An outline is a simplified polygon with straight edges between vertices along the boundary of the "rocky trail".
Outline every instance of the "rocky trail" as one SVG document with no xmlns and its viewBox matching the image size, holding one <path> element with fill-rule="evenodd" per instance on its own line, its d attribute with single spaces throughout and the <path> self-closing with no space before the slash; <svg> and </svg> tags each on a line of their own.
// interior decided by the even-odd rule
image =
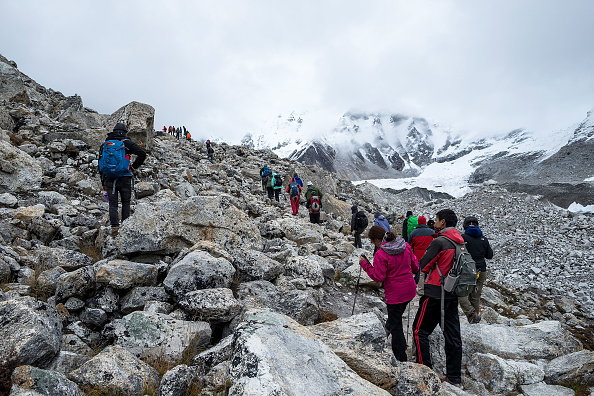
<svg viewBox="0 0 594 396">
<path fill-rule="evenodd" d="M 84 107 L 79 97 L 68 97 L 43 87 L 18 71 L 15 64 L 0 56 L 0 339 L 0 395 L 349 395 L 587 395 L 594 386 L 593 232 L 591 215 L 573 215 L 535 197 L 486 183 L 461 199 L 432 198 L 414 189 L 396 194 L 367 184 L 356 186 L 325 171 L 245 147 L 215 144 L 215 163 L 207 162 L 205 146 L 197 141 L 187 142 L 153 131 L 153 108 L 133 101 L 111 115 L 102 115 Z M 493 274 L 483 293 L 483 321 L 469 325 L 461 311 L 463 350 L 463 388 L 442 383 L 445 361 L 441 331 L 433 332 L 434 370 L 413 363 L 411 344 L 408 363 L 395 363 L 383 326 L 385 307 L 382 290 L 363 273 L 355 314 L 351 316 L 360 253 L 371 256 L 372 246 L 365 240 L 363 249 L 355 249 L 349 232 L 350 208 L 354 203 L 371 213 L 384 212 L 398 231 L 406 209 L 431 217 L 442 208 L 453 208 L 460 216 L 477 215 L 496 253 L 489 265 Z M 147 149 L 149 155 L 136 180 L 132 215 L 112 237 L 97 171 L 97 152 L 101 141 L 117 121 L 126 122 L 132 139 Z M 297 216 L 291 215 L 289 202 L 282 197 L 280 204 L 265 198 L 258 172 L 267 163 L 286 180 L 294 172 L 324 190 L 322 224 L 311 224 L 304 205 Z M 410 328 L 417 308 L 416 298 L 404 323 Z"/>
</svg>

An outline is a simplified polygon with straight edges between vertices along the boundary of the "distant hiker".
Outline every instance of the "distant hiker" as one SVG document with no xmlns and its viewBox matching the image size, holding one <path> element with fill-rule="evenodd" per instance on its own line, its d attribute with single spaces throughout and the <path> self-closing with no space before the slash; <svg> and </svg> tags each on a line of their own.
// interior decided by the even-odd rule
<svg viewBox="0 0 594 396">
<path fill-rule="evenodd" d="M 313 186 L 313 184 L 310 180 L 307 184 L 308 189 L 305 194 L 306 202 L 306 206 L 309 210 L 310 220 L 311 223 L 320 223 L 320 214 L 322 207 L 322 202 L 323 194 L 318 188 Z"/>
<path fill-rule="evenodd" d="M 298 213 L 303 183 L 299 177 L 297 173 L 295 173 L 289 182 L 285 191 L 285 192 L 290 194 L 290 200 L 292 211 L 292 215 L 297 215 Z"/>
<path fill-rule="evenodd" d="M 475 262 L 478 275 L 475 288 L 468 297 L 459 297 L 459 302 L 461 307 L 468 319 L 469 323 L 479 323 L 481 319 L 480 312 L 480 299 L 483 287 L 488 276 L 487 268 L 485 259 L 493 259 L 493 251 L 488 240 L 483 234 L 482 230 L 479 227 L 479 223 L 477 218 L 473 216 L 469 216 L 464 219 L 463 225 L 464 233 L 462 236 L 466 244 L 467 249 Z"/>
<path fill-rule="evenodd" d="M 207 157 L 208 159 L 212 164 L 213 160 L 214 150 L 210 145 L 208 146 L 207 147 Z"/>
<path fill-rule="evenodd" d="M 175 130 L 175 134 L 177 139 L 180 140 L 181 136 L 181 132 L 179 128 L 176 128 Z"/>
<path fill-rule="evenodd" d="M 280 193 L 283 185 L 282 176 L 276 173 L 273 173 L 272 176 L 271 181 L 271 185 L 273 189 L 274 194 L 274 198 L 278 203 L 279 201 Z"/>
<path fill-rule="evenodd" d="M 182 125 L 183 132 L 185 135 L 187 131 L 185 126 L 183 126 Z"/>
<path fill-rule="evenodd" d="M 188 130 L 185 134 L 185 138 L 189 143 L 191 140 L 191 135 L 189 131 Z"/>
<path fill-rule="evenodd" d="M 384 216 L 379 214 L 380 213 L 375 213 L 375 220 L 373 225 L 381 226 L 387 232 L 391 232 L 391 230 L 390 225 L 388 221 Z"/>
<path fill-rule="evenodd" d="M 410 244 L 417 259 L 420 261 L 428 247 L 434 239 L 434 230 L 428 227 L 426 223 L 426 218 L 423 216 L 418 216 L 418 225 L 410 234 L 408 239 L 408 243 Z"/>
<path fill-rule="evenodd" d="M 403 222 L 402 231 L 402 235 L 403 239 L 408 240 L 408 222 L 409 218 L 413 215 L 412 211 L 407 211 L 406 216 Z"/>
<path fill-rule="evenodd" d="M 458 312 L 458 298 L 453 294 L 443 290 L 441 284 L 442 276 L 446 277 L 452 267 L 456 251 L 455 245 L 451 241 L 461 244 L 465 242 L 456 227 L 458 219 L 456 215 L 451 209 L 442 209 L 435 215 L 435 226 L 439 233 L 438 237 L 431 242 L 419 264 L 421 272 L 425 275 L 423 294 L 419 301 L 419 307 L 413 325 L 413 332 L 417 358 L 417 363 L 432 367 L 429 336 L 438 324 L 441 326 L 442 314 L 444 325 L 442 329 L 445 341 L 446 367 L 446 373 L 447 381 L 453 384 L 461 384 L 462 345 Z"/>
<path fill-rule="evenodd" d="M 354 235 L 355 239 L 354 246 L 357 248 L 362 248 L 361 234 L 364 232 L 367 227 L 368 223 L 367 217 L 363 211 L 359 211 L 357 206 L 353 205 L 351 209 L 352 211 L 351 226 L 351 230 Z"/>
<path fill-rule="evenodd" d="M 434 230 L 435 228 L 435 221 L 432 219 L 431 219 L 427 221 L 427 225 L 430 229 Z"/>
<path fill-rule="evenodd" d="M 212 141 L 208 140 L 206 142 L 206 147 L 210 147 L 211 146 L 211 142 Z"/>
<path fill-rule="evenodd" d="M 167 133 L 167 127 L 165 126 L 164 125 L 162 131 L 163 129 L 163 133 Z"/>
<path fill-rule="evenodd" d="M 112 229 L 112 234 L 116 234 L 119 228 L 118 209 L 118 193 L 122 203 L 122 222 L 130 216 L 130 209 L 133 186 L 133 173 L 144 163 L 146 156 L 145 151 L 136 144 L 127 138 L 127 127 L 122 123 L 117 123 L 112 132 L 108 134 L 106 139 L 100 148 L 99 153 L 99 170 L 103 187 L 108 194 L 109 206 L 109 216 Z M 136 158 L 130 166 L 130 155 L 135 155 Z"/>
<path fill-rule="evenodd" d="M 168 129 L 169 134 L 173 135 L 173 127 L 170 125 Z"/>
<path fill-rule="evenodd" d="M 368 234 L 371 242 L 376 248 L 372 264 L 364 257 L 360 257 L 360 264 L 370 278 L 379 283 L 383 283 L 388 314 L 388 318 L 385 326 L 387 331 L 392 335 L 392 350 L 397 360 L 403 362 L 407 361 L 406 349 L 407 347 L 403 329 L 402 317 L 407 305 L 415 296 L 416 285 L 413 276 L 419 269 L 417 260 L 412 251 L 411 247 L 405 242 L 403 238 L 397 237 L 391 232 L 386 232 L 381 226 L 372 226 Z"/>
<path fill-rule="evenodd" d="M 263 191 L 267 191 L 267 188 L 269 180 L 272 175 L 272 173 L 271 169 L 268 165 L 264 165 L 260 170 L 260 174 Z M 210 141 L 207 141 L 207 147 L 210 146 Z M 269 197 L 270 199 L 270 195 L 269 193 Z"/>
</svg>

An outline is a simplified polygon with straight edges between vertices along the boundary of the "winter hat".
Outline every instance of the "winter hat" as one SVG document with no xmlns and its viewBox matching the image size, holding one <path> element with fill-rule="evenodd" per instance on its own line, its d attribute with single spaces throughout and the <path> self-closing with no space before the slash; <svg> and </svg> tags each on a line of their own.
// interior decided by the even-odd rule
<svg viewBox="0 0 594 396">
<path fill-rule="evenodd" d="M 293 178 L 298 178 L 299 177 L 297 173 L 294 173 Z"/>
<path fill-rule="evenodd" d="M 377 218 L 381 215 L 380 214 L 379 212 L 375 212 L 374 215 L 375 218 Z"/>
<path fill-rule="evenodd" d="M 468 216 L 464 218 L 463 227 L 465 229 L 466 229 L 472 224 L 477 225 L 478 227 L 479 223 L 478 219 L 474 216 Z"/>
<path fill-rule="evenodd" d="M 419 216 L 418 219 L 418 224 L 421 225 L 425 225 L 427 221 L 426 219 L 427 218 L 423 216 Z"/>
<path fill-rule="evenodd" d="M 407 211 L 406 216 L 407 217 L 412 216 L 413 212 L 411 211 Z"/>
<path fill-rule="evenodd" d="M 313 186 L 313 183 L 310 181 L 308 181 L 307 184 L 308 187 Z"/>
<path fill-rule="evenodd" d="M 355 205 L 354 205 L 351 207 L 352 213 L 356 213 L 358 211 L 358 207 Z"/>
<path fill-rule="evenodd" d="M 119 122 L 119 123 L 116 124 L 112 132 L 120 136 L 126 136 L 126 135 L 128 131 L 124 123 Z"/>
</svg>

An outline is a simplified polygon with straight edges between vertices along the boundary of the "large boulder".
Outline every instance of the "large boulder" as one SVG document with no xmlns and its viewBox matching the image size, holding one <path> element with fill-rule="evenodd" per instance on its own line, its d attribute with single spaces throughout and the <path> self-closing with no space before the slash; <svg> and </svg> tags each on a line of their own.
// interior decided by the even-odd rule
<svg viewBox="0 0 594 396">
<path fill-rule="evenodd" d="M 93 259 L 90 257 L 80 252 L 58 247 L 49 247 L 41 245 L 36 248 L 35 254 L 39 259 L 40 268 L 48 268 L 61 267 L 68 271 L 75 270 L 79 268 L 88 266 L 93 264 Z"/>
<path fill-rule="evenodd" d="M 188 254 L 181 260 L 171 267 L 163 284 L 168 293 L 172 294 L 177 300 L 181 300 L 187 293 L 197 290 L 211 288 L 230 287 L 235 273 L 235 268 L 226 259 L 213 257 L 210 253 L 200 250 L 196 250 Z"/>
<path fill-rule="evenodd" d="M 158 388 L 159 376 L 157 371 L 124 348 L 117 346 L 111 346 L 106 348 L 100 353 L 85 363 L 78 369 L 68 375 L 69 379 L 75 382 L 87 393 L 104 394 L 140 396 L 153 392 Z"/>
<path fill-rule="evenodd" d="M 84 396 L 84 394 L 79 388 L 77 384 L 69 380 L 62 374 L 58 372 L 49 370 L 45 370 L 30 366 L 20 366 L 15 369 L 12 376 L 13 385 L 11 394 L 18 391 L 27 391 L 38 392 L 45 396 Z"/>
<path fill-rule="evenodd" d="M 193 367 L 185 365 L 178 365 L 165 373 L 162 378 L 159 389 L 159 396 L 179 396 L 192 395 L 191 388 L 196 375 L 196 369 Z"/>
<path fill-rule="evenodd" d="M 541 383 L 526 385 L 522 385 L 521 388 L 522 394 L 525 396 L 575 396 L 575 391 L 569 388 L 557 385 L 549 385 L 543 382 L 539 382 Z"/>
<path fill-rule="evenodd" d="M 519 385 L 528 385 L 541 382 L 544 378 L 544 373 L 542 369 L 532 363 L 521 361 L 507 360 L 491 354 L 475 353 L 468 364 L 468 370 L 473 379 L 485 385 L 488 390 L 494 393 L 502 393 L 507 394 L 517 389 Z"/>
<path fill-rule="evenodd" d="M 149 286 L 156 283 L 158 271 L 155 265 L 139 263 L 123 260 L 112 260 L 98 266 L 96 274 L 96 282 L 100 284 L 104 284 L 114 289 L 123 290 L 129 289 L 136 286 Z"/>
<path fill-rule="evenodd" d="M 196 319 L 211 322 L 229 322 L 240 312 L 242 305 L 233 295 L 232 290 L 227 288 L 217 288 L 213 289 L 206 289 L 193 291 L 188 293 L 181 299 L 180 304 L 186 312 L 188 312 Z"/>
<path fill-rule="evenodd" d="M 236 329 L 235 347 L 231 361 L 230 377 L 232 384 L 228 394 L 232 396 L 239 395 L 243 396 L 268 394 L 289 395 L 309 395 L 316 394 L 323 395 L 340 394 L 361 395 L 390 395 L 386 391 L 361 378 L 325 345 L 304 327 L 286 316 L 268 311 L 251 310 L 245 313 L 242 323 Z"/>
<path fill-rule="evenodd" d="M 10 143 L 0 140 L 0 193 L 15 192 L 27 192 L 40 188 L 43 173 L 41 168 L 35 159 L 23 151 L 11 145 Z"/>
<path fill-rule="evenodd" d="M 208 323 L 177 320 L 165 314 L 151 313 L 140 311 L 136 311 L 106 325 L 105 332 L 114 338 L 114 344 L 124 347 L 140 358 L 149 361 L 162 361 L 172 363 L 178 363 L 184 358 L 190 358 L 197 354 L 199 348 L 205 346 L 210 342 L 211 330 Z"/>
<path fill-rule="evenodd" d="M 122 122 L 128 127 L 128 137 L 145 149 L 150 151 L 154 146 L 154 108 L 149 105 L 133 101 L 119 109 L 110 116 L 105 123 L 105 129 L 111 131 L 118 122 Z"/>
<path fill-rule="evenodd" d="M 222 194 L 215 196 L 195 196 L 182 201 L 172 200 L 166 200 L 153 203 L 139 203 L 133 215 L 124 222 L 120 228 L 116 243 L 120 253 L 127 254 L 142 252 L 153 252 L 176 253 L 195 244 L 201 240 L 214 241 L 221 246 L 234 245 L 241 247 L 259 242 L 260 238 L 259 234 L 254 232 L 255 227 L 252 221 L 244 211 L 234 206 L 232 198 L 227 195 Z"/>
<path fill-rule="evenodd" d="M 48 366 L 60 350 L 62 340 L 61 336 L 62 324 L 57 312 L 52 306 L 31 297 L 21 297 L 0 302 L 0 353 L 0 393 L 7 392 L 10 387 L 10 377 L 14 368 L 21 365 L 32 365 L 43 368 Z"/>
<path fill-rule="evenodd" d="M 121 301 L 121 311 L 126 314 L 138 310 L 142 310 L 147 302 L 151 301 L 156 302 L 169 302 L 171 298 L 163 287 L 152 287 L 135 287 L 126 295 L 125 295 Z"/>
<path fill-rule="evenodd" d="M 594 386 L 594 351 L 587 350 L 583 350 L 556 358 L 549 362 L 545 370 L 546 380 L 549 383 L 570 386 L 576 385 L 589 386 Z"/>
<path fill-rule="evenodd" d="M 327 263 L 327 260 L 319 256 L 312 255 L 308 256 L 295 256 L 287 259 L 285 265 L 285 275 L 295 279 L 298 278 L 304 279 L 306 286 L 321 286 L 324 282 L 324 274 L 322 268 L 321 262 Z"/>
<path fill-rule="evenodd" d="M 313 243 L 323 243 L 323 235 L 319 232 L 319 228 L 308 222 L 295 220 L 295 217 L 279 218 L 276 221 L 281 231 L 285 234 L 286 238 L 297 243 L 299 246 L 301 245 Z"/>
<path fill-rule="evenodd" d="M 96 268 L 93 266 L 87 266 L 74 271 L 63 274 L 58 278 L 55 296 L 58 303 L 72 297 L 84 298 L 89 296 L 96 288 L 96 282 L 95 278 L 96 274 Z"/>
<path fill-rule="evenodd" d="M 263 280 L 270 281 L 274 281 L 279 275 L 283 273 L 284 269 L 282 264 L 261 252 L 253 250 L 247 250 L 245 254 L 239 257 L 236 257 L 233 263 L 237 270 L 241 281 Z"/>
<path fill-rule="evenodd" d="M 316 300 L 309 291 L 303 290 L 278 288 L 273 284 L 267 281 L 253 281 L 240 284 L 237 293 L 239 299 L 246 307 L 259 308 L 268 308 L 288 316 L 303 325 L 312 325 L 317 322 L 320 316 L 320 309 Z"/>
</svg>

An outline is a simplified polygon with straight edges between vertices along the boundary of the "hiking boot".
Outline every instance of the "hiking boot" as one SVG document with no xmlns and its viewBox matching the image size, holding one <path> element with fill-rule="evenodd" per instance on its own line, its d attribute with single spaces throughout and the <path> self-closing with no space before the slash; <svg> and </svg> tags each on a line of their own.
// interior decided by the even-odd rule
<svg viewBox="0 0 594 396">
<path fill-rule="evenodd" d="M 481 321 L 481 317 L 477 312 L 473 312 L 468 318 L 468 322 L 471 324 L 477 324 Z"/>
<path fill-rule="evenodd" d="M 111 236 L 113 237 L 117 236 L 117 235 L 119 231 L 119 226 L 112 226 L 111 229 Z"/>
</svg>

